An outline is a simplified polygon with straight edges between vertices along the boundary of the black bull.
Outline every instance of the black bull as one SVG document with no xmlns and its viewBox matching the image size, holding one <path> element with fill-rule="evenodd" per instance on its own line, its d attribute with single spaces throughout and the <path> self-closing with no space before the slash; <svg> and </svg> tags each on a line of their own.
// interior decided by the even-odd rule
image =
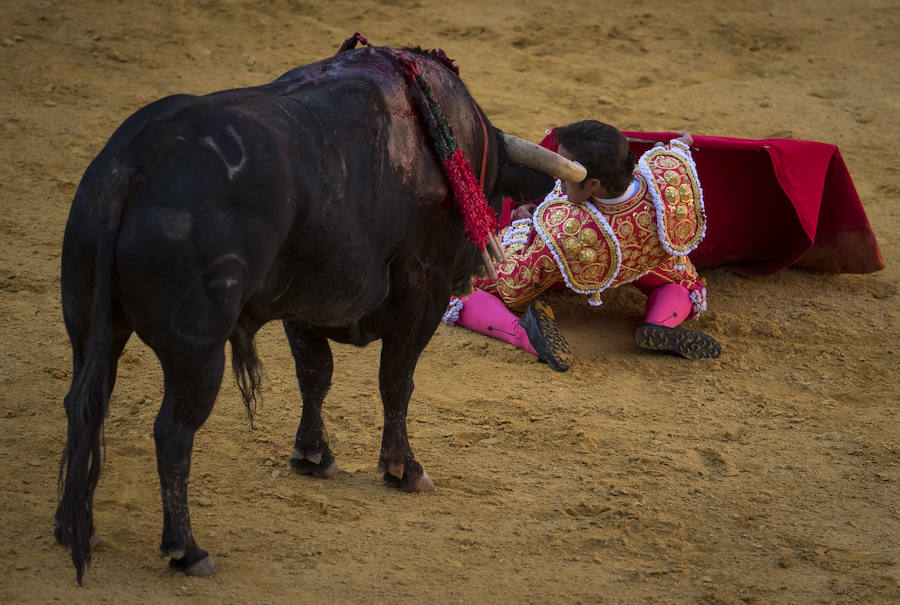
<svg viewBox="0 0 900 605">
<path fill-rule="evenodd" d="M 294 357 L 303 407 L 290 464 L 298 472 L 327 477 L 337 472 L 336 461 L 325 439 L 321 409 L 334 366 L 328 339 L 359 345 L 382 339 L 379 385 L 385 414 L 379 467 L 388 483 L 409 491 L 431 489 L 431 481 L 415 458 L 407 438 L 406 418 L 416 361 L 437 327 L 451 293 L 465 288 L 481 261 L 475 247 L 466 240 L 459 212 L 413 103 L 397 56 L 414 61 L 475 170 L 495 211 L 504 195 L 533 198 L 549 189 L 549 177 L 508 160 L 498 134 L 448 65 L 420 51 L 371 48 L 342 51 L 330 59 L 292 70 L 270 84 L 201 96 L 175 95 L 150 104 L 126 119 L 85 172 L 73 201 L 63 243 L 61 284 L 64 319 L 73 349 L 73 381 L 65 402 L 69 430 L 60 468 L 61 497 L 55 520 L 57 540 L 69 546 L 80 584 L 94 535 L 92 503 L 102 458 L 101 430 L 121 353 L 133 331 L 156 353 L 164 374 L 164 398 L 153 428 L 164 515 L 161 549 L 174 568 L 201 575 L 215 573 L 215 564 L 193 539 L 186 499 L 194 433 L 209 416 L 223 378 L 226 340 L 232 342 L 232 366 L 248 410 L 258 392 L 260 371 L 252 337 L 265 322 L 281 318 Z"/>
</svg>

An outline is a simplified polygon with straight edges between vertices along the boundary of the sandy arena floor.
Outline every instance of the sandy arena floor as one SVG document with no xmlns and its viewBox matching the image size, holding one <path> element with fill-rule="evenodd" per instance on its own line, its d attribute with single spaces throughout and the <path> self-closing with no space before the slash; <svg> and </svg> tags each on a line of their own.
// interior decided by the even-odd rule
<svg viewBox="0 0 900 605">
<path fill-rule="evenodd" d="M 713 0 L 606 2 L 516 0 L 439 2 L 429 0 L 352 1 L 4 0 L 0 2 L 0 462 L 0 603 L 194 602 L 201 603 L 900 603 L 899 271 L 900 3 L 884 0 L 849 2 Z M 707 270 L 711 309 L 697 325 L 721 340 L 725 353 L 720 360 L 695 363 L 638 350 L 630 339 L 644 303 L 640 293 L 621 288 L 596 310 L 574 294 L 550 297 L 578 359 L 570 373 L 555 374 L 525 353 L 463 329 L 442 326 L 421 358 L 410 408 L 411 444 L 437 486 L 429 495 L 406 495 L 387 489 L 375 469 L 382 425 L 376 366 L 379 348 L 335 347 L 335 379 L 324 413 L 343 472 L 327 481 L 293 475 L 287 463 L 301 409 L 289 351 L 277 323 L 262 329 L 257 341 L 265 367 L 264 402 L 251 431 L 233 381 L 226 377 L 216 408 L 196 439 L 190 495 L 195 533 L 221 567 L 211 580 L 178 576 L 157 556 L 162 514 L 151 429 L 163 388 L 156 358 L 135 338 L 124 353 L 106 427 L 107 461 L 96 497 L 96 521 L 104 540 L 80 589 L 67 554 L 53 542 L 50 523 L 55 507 L 57 464 L 66 437 L 62 399 L 69 386 L 71 357 L 59 306 L 60 245 L 68 208 L 82 173 L 116 127 L 139 106 L 174 92 L 200 93 L 265 82 L 296 66 L 329 56 L 356 30 L 378 45 L 443 47 L 493 122 L 507 132 L 538 141 L 546 128 L 591 116 L 630 130 L 687 129 L 697 134 L 812 139 L 840 145 L 889 266 L 874 275 L 825 275 L 790 270 L 765 278 L 743 278 L 724 269 Z"/>
</svg>

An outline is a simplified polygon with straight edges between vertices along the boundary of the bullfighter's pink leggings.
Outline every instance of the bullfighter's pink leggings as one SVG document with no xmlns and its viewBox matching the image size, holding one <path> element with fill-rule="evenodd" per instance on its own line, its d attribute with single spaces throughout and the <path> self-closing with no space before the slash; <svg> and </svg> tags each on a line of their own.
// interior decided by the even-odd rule
<svg viewBox="0 0 900 605">
<path fill-rule="evenodd" d="M 518 319 L 499 298 L 482 290 L 476 289 L 471 295 L 463 300 L 464 304 L 459 314 L 458 324 L 470 329 L 505 341 L 533 354 L 538 355 L 530 343 L 523 327 L 518 323 Z"/>
<path fill-rule="evenodd" d="M 524 329 L 518 324 L 518 319 L 499 298 L 485 291 L 476 289 L 468 298 L 464 299 L 464 305 L 459 314 L 458 324 L 475 331 L 507 342 L 533 354 L 537 354 L 527 337 Z M 649 294 L 646 307 L 645 322 L 672 327 L 676 326 L 688 318 L 692 309 L 689 291 L 679 284 L 669 283 L 654 288 Z"/>
<path fill-rule="evenodd" d="M 649 293 L 645 313 L 645 322 L 670 327 L 674 327 L 686 320 L 692 312 L 692 303 L 688 289 L 676 283 L 668 283 L 655 288 Z"/>
</svg>

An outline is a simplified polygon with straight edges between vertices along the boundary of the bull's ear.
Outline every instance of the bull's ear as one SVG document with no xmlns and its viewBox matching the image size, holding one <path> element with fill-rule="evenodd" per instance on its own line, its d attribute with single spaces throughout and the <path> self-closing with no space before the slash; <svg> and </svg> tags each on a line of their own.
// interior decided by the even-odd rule
<svg viewBox="0 0 900 605">
<path fill-rule="evenodd" d="M 555 182 L 554 178 L 544 172 L 530 168 L 512 160 L 507 153 L 502 137 L 498 136 L 498 175 L 492 191 L 489 192 L 491 201 L 509 197 L 517 202 L 541 200 L 553 189 Z"/>
<path fill-rule="evenodd" d="M 507 189 L 506 194 L 510 197 L 519 202 L 542 200 L 553 188 L 555 184 L 555 179 L 546 173 L 523 166 L 517 164 L 517 168 L 514 172 L 514 182 L 511 187 Z"/>
</svg>

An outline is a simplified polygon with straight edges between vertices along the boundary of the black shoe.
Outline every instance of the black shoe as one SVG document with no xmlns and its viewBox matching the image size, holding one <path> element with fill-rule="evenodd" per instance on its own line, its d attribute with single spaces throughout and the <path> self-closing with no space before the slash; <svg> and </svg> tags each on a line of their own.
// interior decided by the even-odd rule
<svg viewBox="0 0 900 605">
<path fill-rule="evenodd" d="M 692 360 L 707 358 L 718 358 L 721 354 L 721 345 L 717 340 L 701 331 L 678 327 L 672 328 L 660 325 L 648 323 L 644 323 L 634 332 L 634 339 L 637 345 L 643 348 L 652 350 L 673 352 Z"/>
<path fill-rule="evenodd" d="M 540 361 L 544 361 L 553 369 L 560 372 L 568 369 L 572 359 L 572 354 L 565 339 L 558 330 L 553 313 L 549 306 L 540 302 L 532 302 L 518 323 L 523 327 L 530 342 L 538 354 Z"/>
</svg>

